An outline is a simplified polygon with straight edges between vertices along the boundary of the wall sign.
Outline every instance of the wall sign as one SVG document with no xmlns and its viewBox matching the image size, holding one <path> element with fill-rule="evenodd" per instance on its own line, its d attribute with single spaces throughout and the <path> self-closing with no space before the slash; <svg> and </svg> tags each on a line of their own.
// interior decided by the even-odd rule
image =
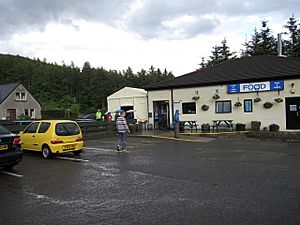
<svg viewBox="0 0 300 225">
<path fill-rule="evenodd" d="M 228 93 L 233 93 L 250 92 L 269 91 L 277 91 L 284 90 L 284 81 L 282 80 L 278 80 L 276 81 L 259 82 L 251 83 L 233 84 L 231 84 L 227 85 L 228 91 Z"/>
</svg>

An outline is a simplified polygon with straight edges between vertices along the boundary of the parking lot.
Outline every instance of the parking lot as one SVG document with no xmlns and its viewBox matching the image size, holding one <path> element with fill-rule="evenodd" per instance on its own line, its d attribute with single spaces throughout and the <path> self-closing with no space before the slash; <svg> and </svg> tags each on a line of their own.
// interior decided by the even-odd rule
<svg viewBox="0 0 300 225">
<path fill-rule="evenodd" d="M 115 150 L 116 136 L 85 141 L 84 153 L 78 157 L 68 153 L 49 160 L 43 159 L 40 154 L 25 152 L 23 162 L 8 172 L 0 171 L 0 225 L 23 224 L 138 224 L 240 224 L 263 224 L 278 225 L 299 224 L 300 218 L 300 142 L 258 141 L 254 139 L 239 138 L 210 140 L 206 142 L 193 142 L 137 137 L 129 137 L 128 153 L 117 153 Z"/>
</svg>

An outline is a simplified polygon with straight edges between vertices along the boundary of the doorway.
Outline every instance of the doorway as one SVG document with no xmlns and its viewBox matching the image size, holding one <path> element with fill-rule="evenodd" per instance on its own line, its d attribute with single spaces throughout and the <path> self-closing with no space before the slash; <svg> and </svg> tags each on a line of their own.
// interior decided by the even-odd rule
<svg viewBox="0 0 300 225">
<path fill-rule="evenodd" d="M 121 106 L 121 110 L 124 110 L 126 113 L 126 119 L 129 125 L 130 124 L 135 124 L 136 122 L 135 118 L 134 117 L 134 107 L 132 106 Z"/>
<path fill-rule="evenodd" d="M 290 98 L 285 98 L 286 108 L 286 129 L 300 129 L 300 97 L 294 97 Z"/>
<path fill-rule="evenodd" d="M 154 117 L 154 129 L 166 130 L 167 129 L 170 127 L 169 120 L 169 101 L 155 101 L 154 103 L 153 101 Z"/>
<path fill-rule="evenodd" d="M 16 120 L 16 109 L 7 109 L 7 120 Z"/>
</svg>

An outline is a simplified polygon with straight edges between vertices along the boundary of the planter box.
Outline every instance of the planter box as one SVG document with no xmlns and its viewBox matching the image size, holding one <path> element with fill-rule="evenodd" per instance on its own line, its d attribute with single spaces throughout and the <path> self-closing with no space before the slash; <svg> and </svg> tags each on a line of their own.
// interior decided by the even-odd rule
<svg viewBox="0 0 300 225">
<path fill-rule="evenodd" d="M 153 130 L 153 124 L 147 124 L 146 127 L 147 130 Z"/>
<path fill-rule="evenodd" d="M 259 121 L 251 121 L 251 130 L 254 131 L 260 131 L 261 122 Z"/>
<path fill-rule="evenodd" d="M 208 124 L 202 124 L 201 126 L 202 132 L 210 132 L 210 125 Z"/>
<path fill-rule="evenodd" d="M 183 132 L 184 130 L 184 122 L 179 122 L 179 131 Z"/>
<path fill-rule="evenodd" d="M 275 124 L 271 124 L 269 127 L 269 131 L 279 131 L 279 125 Z"/>
<path fill-rule="evenodd" d="M 245 130 L 246 125 L 244 124 L 236 124 L 236 131 L 245 131 L 246 129 Z"/>
</svg>

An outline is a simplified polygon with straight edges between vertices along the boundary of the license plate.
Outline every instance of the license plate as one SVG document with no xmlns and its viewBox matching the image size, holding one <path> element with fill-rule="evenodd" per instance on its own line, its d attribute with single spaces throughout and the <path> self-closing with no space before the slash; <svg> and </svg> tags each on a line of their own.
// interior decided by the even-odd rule
<svg viewBox="0 0 300 225">
<path fill-rule="evenodd" d="M 8 145 L 6 144 L 2 145 L 0 145 L 0 150 L 7 150 L 8 149 Z"/>
<path fill-rule="evenodd" d="M 64 145 L 63 148 L 64 152 L 66 150 L 70 150 L 75 149 L 75 144 L 72 144 L 68 145 Z"/>
</svg>

